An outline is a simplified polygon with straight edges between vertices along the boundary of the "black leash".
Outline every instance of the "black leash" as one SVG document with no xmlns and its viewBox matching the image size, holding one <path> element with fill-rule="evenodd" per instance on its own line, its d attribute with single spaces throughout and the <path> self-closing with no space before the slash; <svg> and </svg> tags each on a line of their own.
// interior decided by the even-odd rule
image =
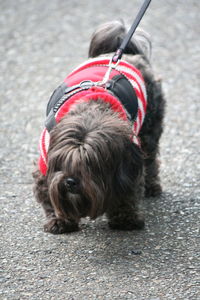
<svg viewBox="0 0 200 300">
<path fill-rule="evenodd" d="M 122 56 L 128 44 L 136 29 L 141 20 L 149 5 L 151 1 L 152 0 L 145 0 L 136 17 L 132 25 L 124 39 L 112 58 L 112 62 L 115 63 L 117 63 L 119 59 L 121 59 Z"/>
<path fill-rule="evenodd" d="M 108 83 L 110 74 L 112 69 L 116 68 L 130 40 L 142 18 L 148 7 L 151 1 L 152 0 L 145 0 L 137 15 L 132 25 L 127 34 L 123 40 L 120 46 L 116 51 L 114 55 L 111 59 L 109 64 L 108 69 L 102 81 L 93 83 L 95 82 L 86 81 L 79 84 L 71 87 L 61 86 L 54 92 L 49 101 L 47 108 L 47 118 L 45 124 L 45 126 L 49 132 L 56 124 L 55 114 L 61 105 L 66 101 L 73 95 L 80 91 L 89 89 L 92 86 L 103 86 L 108 89 L 105 85 Z M 127 93 L 120 90 L 120 85 L 115 92 L 120 99 L 124 100 L 123 95 Z M 127 111 L 129 111 L 130 115 L 134 115 L 133 111 L 137 110 L 137 107 L 127 107 Z M 125 90 L 128 90 L 127 81 L 125 85 Z M 134 99 L 135 95 L 131 95 L 132 99 Z M 122 94 L 121 98 L 119 95 Z"/>
</svg>

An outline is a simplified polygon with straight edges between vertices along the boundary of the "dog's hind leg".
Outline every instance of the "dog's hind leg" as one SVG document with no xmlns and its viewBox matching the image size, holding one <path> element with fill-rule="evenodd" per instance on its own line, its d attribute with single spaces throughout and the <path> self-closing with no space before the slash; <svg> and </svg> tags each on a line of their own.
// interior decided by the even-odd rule
<svg viewBox="0 0 200 300">
<path fill-rule="evenodd" d="M 160 183 L 159 170 L 159 162 L 157 158 L 155 157 L 151 158 L 147 158 L 145 161 L 145 174 L 145 196 L 148 197 L 154 197 L 159 196 L 162 192 L 162 188 Z"/>
<path fill-rule="evenodd" d="M 141 141 L 142 149 L 145 155 L 144 163 L 145 165 L 145 196 L 149 197 L 153 196 L 153 197 L 161 195 L 162 189 L 160 182 L 159 173 L 159 162 L 158 158 L 159 152 L 159 143 L 160 139 L 163 129 L 163 119 L 165 111 L 165 100 L 163 94 L 160 80 L 156 80 L 149 83 L 148 96 L 149 94 L 149 102 L 147 107 L 147 111 L 142 129 L 141 128 L 140 137 Z"/>
</svg>

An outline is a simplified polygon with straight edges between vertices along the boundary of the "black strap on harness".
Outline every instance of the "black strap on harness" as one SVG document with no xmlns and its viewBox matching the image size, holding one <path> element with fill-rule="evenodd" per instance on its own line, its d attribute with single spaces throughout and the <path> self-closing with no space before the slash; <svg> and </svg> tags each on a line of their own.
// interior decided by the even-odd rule
<svg viewBox="0 0 200 300">
<path fill-rule="evenodd" d="M 114 95 L 122 104 L 126 110 L 128 117 L 130 121 L 134 121 L 137 114 L 138 108 L 138 104 L 137 97 L 133 88 L 131 84 L 124 75 L 120 74 L 115 76 L 110 80 L 106 83 L 105 87 L 107 91 Z M 62 105 L 72 96 L 81 91 L 90 89 L 94 84 L 93 82 L 89 81 L 85 81 L 77 85 L 70 87 L 66 87 L 66 83 L 62 83 L 53 93 L 47 105 L 45 126 L 49 132 L 56 124 L 55 114 Z"/>
<path fill-rule="evenodd" d="M 89 81 L 85 81 L 77 85 L 75 85 L 71 87 L 67 87 L 65 83 L 64 82 L 55 90 L 50 98 L 50 99 L 47 106 L 46 115 L 47 117 L 45 122 L 45 126 L 50 133 L 51 130 L 56 124 L 55 114 L 62 105 L 63 104 L 72 96 L 79 92 L 90 89 L 94 84 L 93 82 Z"/>
<path fill-rule="evenodd" d="M 115 63 L 117 63 L 118 60 L 121 59 L 122 56 L 128 44 L 136 29 L 140 22 L 148 7 L 151 1 L 152 0 L 145 0 L 138 13 L 132 25 L 127 34 L 123 40 L 120 46 L 117 50 L 112 58 L 112 62 Z"/>
<path fill-rule="evenodd" d="M 111 91 L 118 99 L 126 110 L 127 115 L 130 121 L 134 121 L 137 115 L 138 109 L 138 102 L 136 93 L 131 84 L 124 75 L 120 74 L 115 76 L 110 80 L 106 83 L 106 89 Z"/>
</svg>

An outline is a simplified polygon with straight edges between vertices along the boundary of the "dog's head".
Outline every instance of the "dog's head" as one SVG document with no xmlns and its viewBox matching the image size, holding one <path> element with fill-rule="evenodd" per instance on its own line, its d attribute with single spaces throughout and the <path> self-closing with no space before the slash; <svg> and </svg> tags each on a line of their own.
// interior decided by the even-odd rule
<svg viewBox="0 0 200 300">
<path fill-rule="evenodd" d="M 139 147 L 131 141 L 131 129 L 126 121 L 121 120 L 118 115 L 112 112 L 108 109 L 101 112 L 101 103 L 90 104 L 90 109 L 86 108 L 87 104 L 81 104 L 78 113 L 71 112 L 64 117 L 51 132 L 51 136 L 48 157 L 48 168 L 47 177 L 50 199 L 57 215 L 61 217 L 67 217 L 74 220 L 87 216 L 95 218 L 103 213 L 107 207 L 113 203 L 113 199 L 117 199 L 132 192 L 137 177 L 141 174 L 142 168 L 142 155 Z"/>
</svg>

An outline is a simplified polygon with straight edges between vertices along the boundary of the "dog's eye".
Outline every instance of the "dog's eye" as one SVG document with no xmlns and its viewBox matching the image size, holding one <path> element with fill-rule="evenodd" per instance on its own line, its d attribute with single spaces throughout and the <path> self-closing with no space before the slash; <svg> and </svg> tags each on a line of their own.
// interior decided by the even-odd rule
<svg viewBox="0 0 200 300">
<path fill-rule="evenodd" d="M 65 185 L 68 187 L 73 187 L 77 185 L 77 180 L 71 177 L 69 177 L 65 179 Z"/>
</svg>

